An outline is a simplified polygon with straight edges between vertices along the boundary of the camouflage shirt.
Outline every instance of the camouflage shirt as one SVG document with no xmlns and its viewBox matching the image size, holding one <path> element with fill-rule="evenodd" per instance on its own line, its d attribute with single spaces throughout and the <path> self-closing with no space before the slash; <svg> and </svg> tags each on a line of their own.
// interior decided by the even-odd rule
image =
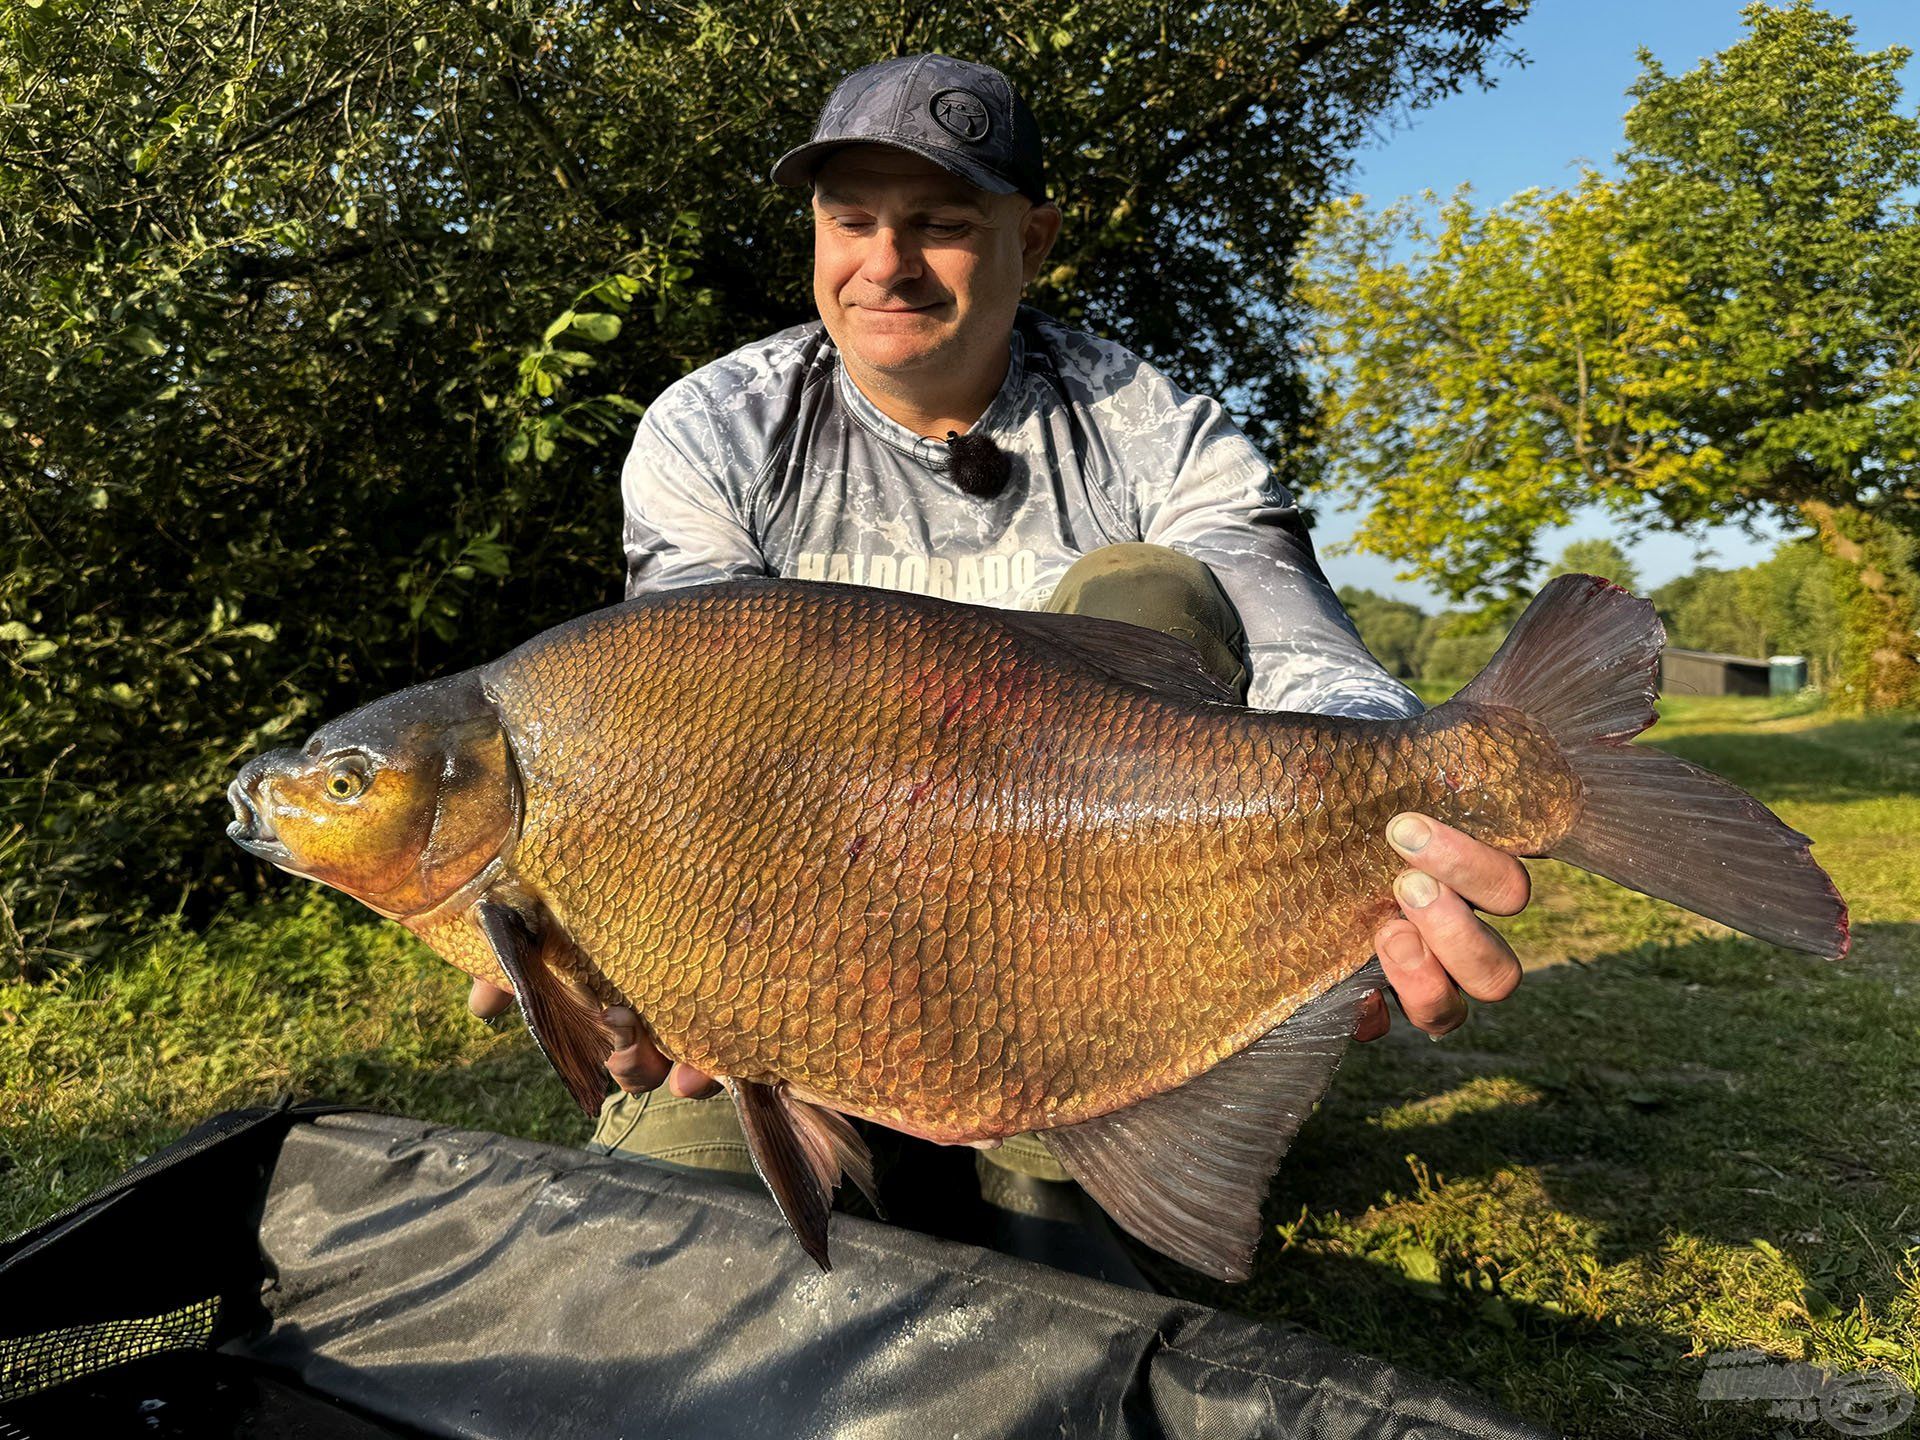
<svg viewBox="0 0 1920 1440">
<path fill-rule="evenodd" d="M 1011 478 L 998 496 L 973 498 L 949 481 L 945 443 L 914 434 L 883 414 L 854 386 L 819 320 L 738 349 L 670 385 L 644 415 L 622 474 L 629 594 L 741 576 L 770 575 L 880 586 L 1011 608 L 1039 608 L 1076 557 L 1110 542 L 1143 541 L 1177 548 L 1208 565 L 1239 613 L 1248 641 L 1251 706 L 1388 719 L 1419 713 L 1419 702 L 1368 653 L 1321 573 L 1293 500 L 1216 400 L 1187 394 L 1125 348 L 1022 307 L 1003 385 L 973 429 L 989 435 L 1012 460 Z"/>
</svg>

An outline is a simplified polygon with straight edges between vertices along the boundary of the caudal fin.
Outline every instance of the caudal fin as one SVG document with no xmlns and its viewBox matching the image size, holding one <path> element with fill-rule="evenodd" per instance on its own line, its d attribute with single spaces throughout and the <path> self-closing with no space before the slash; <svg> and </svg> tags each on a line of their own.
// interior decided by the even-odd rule
<svg viewBox="0 0 1920 1440">
<path fill-rule="evenodd" d="M 1658 659 L 1666 634 L 1651 604 L 1596 576 L 1570 575 L 1555 578 L 1535 598 L 1492 661 L 1455 699 L 1519 709 L 1550 730 L 1585 790 L 1582 806 L 1571 831 L 1546 853 L 1775 944 L 1837 959 L 1850 945 L 1847 907 L 1825 872 L 1810 856 L 1810 841 L 1746 793 L 1705 770 L 1657 750 L 1627 743 L 1654 722 Z"/>
</svg>

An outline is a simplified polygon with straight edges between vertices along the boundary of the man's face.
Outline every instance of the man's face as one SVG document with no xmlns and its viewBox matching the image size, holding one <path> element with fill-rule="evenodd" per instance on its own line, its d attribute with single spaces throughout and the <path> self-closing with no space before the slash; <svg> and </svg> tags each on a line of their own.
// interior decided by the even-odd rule
<svg viewBox="0 0 1920 1440">
<path fill-rule="evenodd" d="M 815 298 L 827 330 L 843 354 L 890 378 L 911 383 L 917 373 L 947 376 L 994 364 L 1003 356 L 1023 286 L 1034 277 L 1060 226 L 1060 213 L 1051 205 L 1036 207 L 1022 195 L 990 195 L 919 155 L 889 147 L 857 145 L 834 152 L 815 177 Z"/>
</svg>

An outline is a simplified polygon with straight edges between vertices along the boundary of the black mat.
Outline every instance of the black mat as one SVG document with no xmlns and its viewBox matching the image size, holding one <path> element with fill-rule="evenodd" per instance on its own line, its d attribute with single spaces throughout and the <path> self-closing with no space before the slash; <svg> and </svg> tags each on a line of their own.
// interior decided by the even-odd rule
<svg viewBox="0 0 1920 1440">
<path fill-rule="evenodd" d="M 1456 1389 L 1317 1340 L 1176 1300 L 1124 1290 L 887 1225 L 836 1215 L 833 1273 L 822 1276 L 795 1246 L 768 1199 L 723 1184 L 583 1152 L 360 1112 L 309 1117 L 258 1113 L 224 1118 L 217 1140 L 0 1249 L 0 1420 L 29 1438 L 59 1433 L 25 1408 L 102 1382 L 94 1360 L 218 1348 L 256 1368 L 245 1372 L 346 1406 L 328 1419 L 461 1437 L 700 1437 L 940 1440 L 955 1437 L 1325 1437 L 1414 1440 L 1541 1435 Z M 172 1237 L 148 1287 L 128 1270 L 89 1297 L 79 1278 L 134 1235 Z M 213 1429 L 201 1433 L 355 1435 L 358 1431 Z"/>
</svg>

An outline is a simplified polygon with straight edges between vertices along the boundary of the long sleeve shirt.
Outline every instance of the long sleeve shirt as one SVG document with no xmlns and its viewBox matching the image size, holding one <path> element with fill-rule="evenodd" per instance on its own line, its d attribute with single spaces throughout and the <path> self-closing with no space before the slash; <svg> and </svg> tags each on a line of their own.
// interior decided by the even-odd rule
<svg viewBox="0 0 1920 1440">
<path fill-rule="evenodd" d="M 791 328 L 728 354 L 670 385 L 645 412 L 622 474 L 629 594 L 734 577 L 769 575 L 890 587 L 980 604 L 1037 610 L 1075 558 L 1105 544 L 1140 540 L 1180 550 L 1207 564 L 1238 612 L 1245 632 L 1252 707 L 1392 719 L 1419 713 L 1420 703 L 1369 654 L 1320 570 L 1297 508 L 1259 453 L 1214 399 L 1188 394 L 1126 348 L 1021 307 L 1004 382 L 972 431 L 986 433 L 1011 459 L 1010 479 L 995 497 L 971 497 L 950 481 L 944 441 L 916 435 L 881 412 L 853 383 L 820 321 Z"/>
</svg>

